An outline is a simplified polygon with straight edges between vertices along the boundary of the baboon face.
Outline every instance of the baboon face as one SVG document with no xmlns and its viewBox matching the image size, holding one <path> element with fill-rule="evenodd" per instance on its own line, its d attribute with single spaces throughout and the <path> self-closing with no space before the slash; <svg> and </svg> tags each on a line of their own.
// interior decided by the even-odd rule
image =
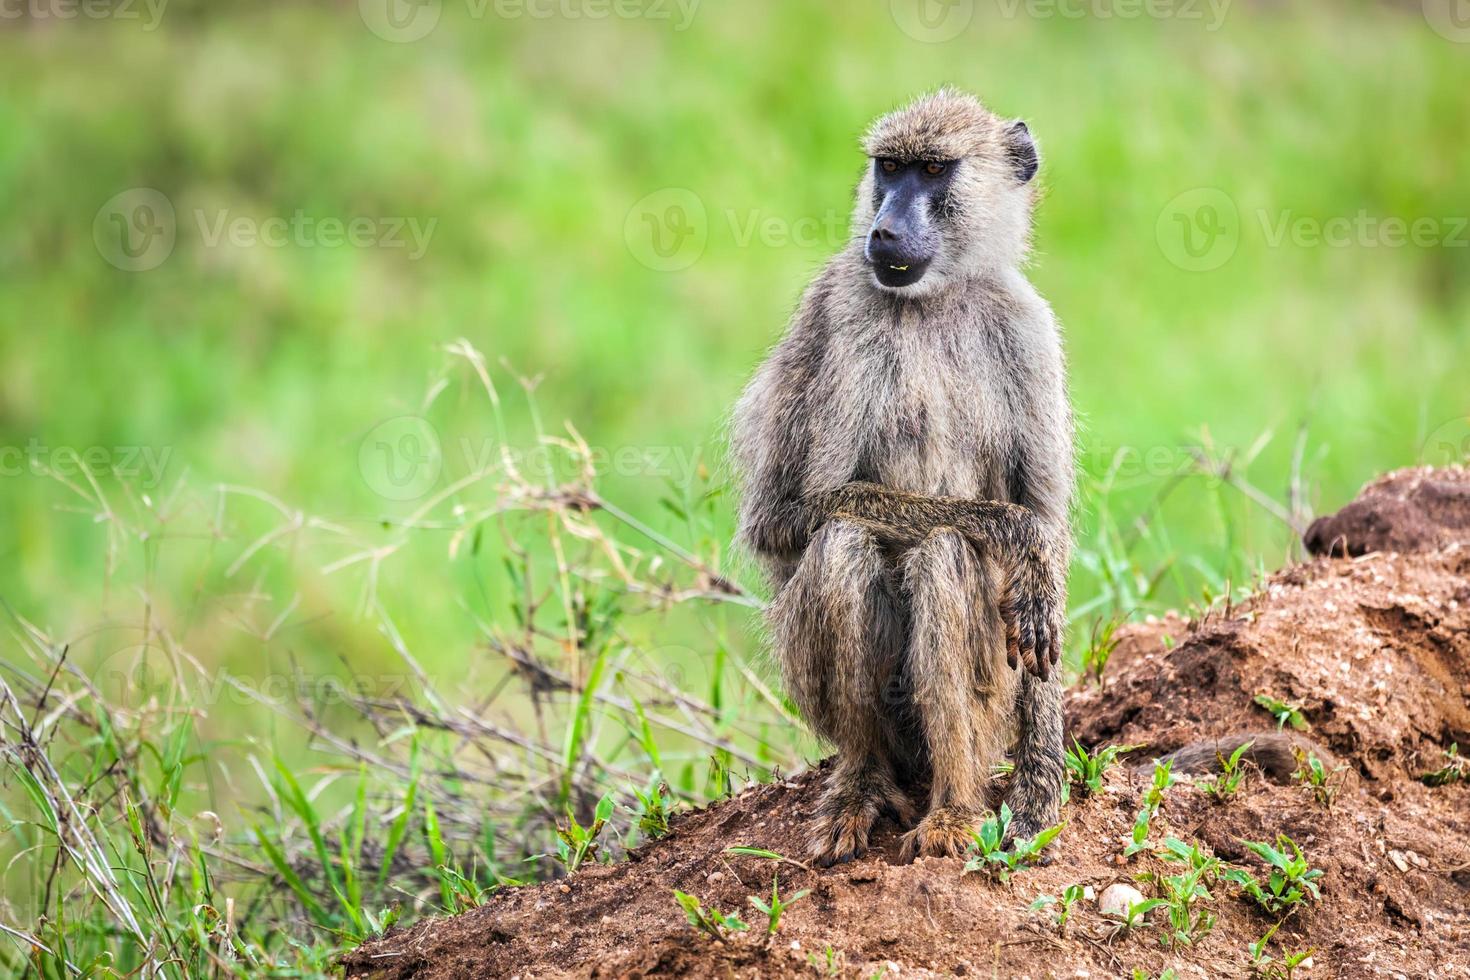
<svg viewBox="0 0 1470 980">
<path fill-rule="evenodd" d="M 914 285 L 922 279 L 939 250 L 943 224 L 957 161 L 931 160 L 903 161 L 888 157 L 873 162 L 875 218 L 868 233 L 864 254 L 878 282 L 885 287 L 900 288 Z"/>
<path fill-rule="evenodd" d="M 879 290 L 911 296 L 933 294 L 955 280 L 1019 266 L 1028 246 L 1035 193 L 1033 179 L 1039 167 L 1039 153 L 1026 123 L 998 118 L 970 95 L 942 89 L 876 121 L 863 142 L 872 162 L 860 185 L 852 228 L 861 239 L 856 242 Z"/>
</svg>

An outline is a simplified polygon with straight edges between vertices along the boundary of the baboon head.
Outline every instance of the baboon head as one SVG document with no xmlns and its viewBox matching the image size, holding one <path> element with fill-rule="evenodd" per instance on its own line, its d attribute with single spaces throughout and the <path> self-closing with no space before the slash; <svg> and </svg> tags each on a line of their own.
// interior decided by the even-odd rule
<svg viewBox="0 0 1470 980">
<path fill-rule="evenodd" d="M 934 293 L 956 279 L 1015 266 L 1023 259 L 1028 244 L 1035 193 L 1032 181 L 1039 167 L 1038 147 L 1024 122 L 999 119 L 972 96 L 944 88 L 876 120 L 862 142 L 872 162 L 860 185 L 852 225 L 878 288 L 910 296 Z"/>
</svg>

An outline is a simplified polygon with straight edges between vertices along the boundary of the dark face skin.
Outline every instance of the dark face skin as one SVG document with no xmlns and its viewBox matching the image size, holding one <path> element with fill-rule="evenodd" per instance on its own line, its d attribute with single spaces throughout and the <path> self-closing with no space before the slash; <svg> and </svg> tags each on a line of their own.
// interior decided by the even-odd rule
<svg viewBox="0 0 1470 980">
<path fill-rule="evenodd" d="M 950 186 L 956 171 L 956 162 L 928 160 L 904 161 L 882 158 L 874 160 L 876 215 L 867 238 L 865 256 L 880 284 L 893 288 L 912 285 L 920 281 L 939 250 L 941 237 L 940 226 Z"/>
</svg>

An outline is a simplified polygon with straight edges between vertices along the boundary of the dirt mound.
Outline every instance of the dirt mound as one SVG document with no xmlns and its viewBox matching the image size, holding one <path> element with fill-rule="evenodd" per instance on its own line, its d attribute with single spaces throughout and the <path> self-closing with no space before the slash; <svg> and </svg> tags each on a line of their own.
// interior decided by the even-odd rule
<svg viewBox="0 0 1470 980">
<path fill-rule="evenodd" d="M 1437 469 L 1425 468 L 1397 470 L 1366 485 L 1357 498 L 1337 513 L 1314 520 L 1303 539 L 1312 554 L 1358 556 L 1377 551 L 1412 553 L 1440 550 L 1456 543 L 1470 548 L 1470 469 L 1458 467 Z"/>
<path fill-rule="evenodd" d="M 1421 777 L 1445 765 L 1452 741 L 1470 747 L 1470 549 L 1452 543 L 1443 550 L 1314 561 L 1276 574 L 1254 599 L 1196 622 L 1176 620 L 1128 629 L 1102 688 L 1074 691 L 1068 702 L 1068 729 L 1085 744 L 1147 743 L 1136 759 L 1182 750 L 1183 760 L 1210 758 L 1213 740 L 1263 731 L 1261 762 L 1237 795 L 1219 803 L 1189 780 L 1168 789 L 1148 836 L 1155 846 L 1171 835 L 1266 877 L 1264 867 L 1241 843 L 1290 836 L 1323 874 L 1320 901 L 1286 918 L 1270 951 L 1314 949 L 1309 977 L 1470 977 L 1470 782 L 1428 786 Z M 669 836 L 641 847 L 625 863 L 588 868 L 562 881 L 500 892 L 482 907 L 455 918 L 426 921 L 364 946 L 345 959 L 347 977 L 406 978 L 909 976 L 1124 976 L 1174 967 L 1181 976 L 1250 976 L 1250 945 L 1274 922 L 1232 884 L 1211 884 L 1213 929 L 1189 945 L 1163 945 L 1166 909 L 1156 909 L 1144 927 L 1123 932 L 1088 898 L 1078 903 L 1065 934 L 1032 901 L 1080 884 L 1099 896 L 1112 883 L 1127 882 L 1154 896 L 1160 887 L 1135 876 L 1181 872 L 1152 853 L 1123 854 L 1150 778 L 1149 764 L 1110 768 L 1100 792 L 1071 799 L 1049 865 L 1024 869 L 1005 884 L 964 870 L 957 858 L 897 864 L 898 827 L 880 823 L 872 853 L 824 872 L 725 852 L 739 844 L 801 857 L 802 826 L 815 806 L 820 771 L 773 783 L 677 819 Z M 671 894 L 677 888 L 755 924 L 748 896 L 768 896 L 777 870 L 783 895 L 811 889 L 783 918 L 778 936 L 766 941 L 752 929 L 720 944 L 692 931 Z M 1276 734 L 1276 719 L 1258 695 L 1303 725 L 1290 739 L 1343 771 L 1331 778 L 1336 797 L 1326 802 L 1290 773 L 1297 767 Z M 1421 514 L 1435 496 L 1467 485 L 1463 471 L 1448 476 L 1396 474 L 1366 490 Z M 1377 524 L 1364 515 L 1358 527 L 1394 528 L 1396 517 Z"/>
</svg>

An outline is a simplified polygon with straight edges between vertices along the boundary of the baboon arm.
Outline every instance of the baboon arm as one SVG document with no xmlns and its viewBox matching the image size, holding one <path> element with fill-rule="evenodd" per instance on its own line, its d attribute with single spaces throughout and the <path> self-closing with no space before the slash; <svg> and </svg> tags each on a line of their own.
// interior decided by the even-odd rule
<svg viewBox="0 0 1470 980">
<path fill-rule="evenodd" d="M 803 492 L 811 440 L 814 391 L 827 344 L 828 325 L 824 308 L 830 277 L 825 274 L 808 289 L 784 339 L 772 353 L 743 394 L 733 417 L 732 446 L 743 484 L 740 507 L 740 534 L 746 545 L 758 555 L 788 560 L 798 557 L 827 516 Z"/>
<path fill-rule="evenodd" d="M 937 527 L 951 527 L 967 537 L 982 554 L 996 555 L 1007 569 L 1007 578 L 999 608 L 1006 625 L 1008 658 L 1013 669 L 1020 665 L 1045 680 L 1060 660 L 1064 619 L 1064 582 L 1055 553 L 1059 546 L 1034 512 L 1024 506 L 1005 502 L 931 497 L 894 490 L 877 484 L 854 482 L 808 502 L 808 506 L 823 514 L 840 516 L 865 523 L 884 546 L 903 550 L 915 546 Z"/>
<path fill-rule="evenodd" d="M 826 518 L 804 498 L 795 497 L 767 503 L 762 509 L 751 509 L 744 522 L 742 534 L 749 547 L 758 554 L 781 557 L 794 557 L 803 552 L 814 534 Z"/>
<path fill-rule="evenodd" d="M 920 542 L 936 527 L 952 527 L 982 546 L 986 553 L 999 554 L 1011 560 L 1023 559 L 1029 551 L 1045 549 L 1045 535 L 1038 520 L 1028 508 L 1007 502 L 926 496 L 897 490 L 872 483 L 854 482 L 807 500 L 807 506 L 827 516 L 838 514 L 868 522 L 879 528 L 880 539 L 890 544 L 911 546 Z"/>
</svg>

